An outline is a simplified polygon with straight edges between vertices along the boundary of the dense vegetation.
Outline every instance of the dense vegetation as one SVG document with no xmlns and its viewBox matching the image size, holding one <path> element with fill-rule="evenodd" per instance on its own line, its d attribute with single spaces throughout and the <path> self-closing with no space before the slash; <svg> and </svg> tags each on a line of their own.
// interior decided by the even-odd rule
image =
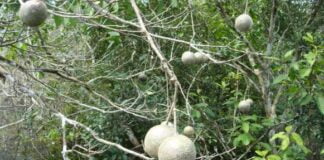
<svg viewBox="0 0 324 160">
<path fill-rule="evenodd" d="M 324 154 L 324 91 L 323 57 L 324 49 L 324 0 L 67 0 L 45 0 L 50 15 L 40 27 L 27 27 L 18 15 L 21 0 L 1 0 L 0 6 L 0 159 L 10 160 L 17 159 L 79 160 L 83 159 L 102 160 L 151 159 L 144 152 L 142 144 L 147 131 L 152 127 L 166 120 L 174 123 L 179 133 L 188 125 L 193 126 L 196 133 L 192 139 L 196 147 L 197 159 L 213 159 L 298 160 L 320 160 Z M 183 64 L 181 56 L 186 51 L 206 53 L 210 55 L 208 62 L 193 64 Z M 254 25 L 246 32 L 240 32 L 234 28 L 235 18 L 244 13 L 250 14 Z M 241 100 L 252 99 L 253 103 L 248 111 L 240 112 L 237 107 Z"/>
</svg>

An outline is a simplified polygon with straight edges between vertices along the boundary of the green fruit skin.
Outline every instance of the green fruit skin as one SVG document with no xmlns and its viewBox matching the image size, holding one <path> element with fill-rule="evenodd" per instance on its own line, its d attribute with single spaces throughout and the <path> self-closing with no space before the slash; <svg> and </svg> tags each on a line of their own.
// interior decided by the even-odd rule
<svg viewBox="0 0 324 160">
<path fill-rule="evenodd" d="M 138 75 L 138 79 L 142 81 L 146 81 L 147 79 L 147 77 L 145 73 L 141 73 Z"/>
<path fill-rule="evenodd" d="M 19 11 L 19 16 L 25 25 L 29 26 L 30 27 L 36 27 L 42 24 L 46 19 L 48 15 L 46 4 L 43 1 L 39 0 L 30 0 L 22 4 L 21 5 Z"/>
<path fill-rule="evenodd" d="M 244 100 L 240 102 L 238 106 L 238 110 L 242 113 L 249 113 L 250 111 L 250 107 L 252 103 L 248 100 Z"/>
<path fill-rule="evenodd" d="M 147 133 L 144 139 L 144 151 L 149 155 L 152 157 L 157 158 L 158 154 L 158 149 L 163 140 L 176 134 L 175 128 L 167 125 L 161 124 L 162 125 L 157 125 L 151 128 Z"/>
<path fill-rule="evenodd" d="M 187 51 L 183 53 L 181 59 L 183 63 L 187 65 L 191 64 L 195 64 L 196 63 L 196 59 L 195 58 L 194 53 L 190 52 L 191 51 Z"/>
<path fill-rule="evenodd" d="M 164 140 L 160 146 L 159 148 L 158 155 L 158 160 L 195 160 L 196 158 L 196 151 L 194 143 L 187 137 L 183 135 L 175 135 Z"/>
<path fill-rule="evenodd" d="M 189 137 L 193 137 L 195 133 L 194 128 L 190 126 L 186 126 L 183 131 L 183 134 Z"/>
<path fill-rule="evenodd" d="M 242 32 L 246 32 L 250 30 L 253 24 L 253 21 L 251 17 L 247 14 L 242 14 L 236 18 L 235 21 L 235 27 L 238 31 Z"/>
<path fill-rule="evenodd" d="M 208 61 L 209 59 L 208 54 L 203 53 L 199 52 L 197 52 L 193 55 L 195 55 L 196 63 L 204 63 Z"/>
</svg>

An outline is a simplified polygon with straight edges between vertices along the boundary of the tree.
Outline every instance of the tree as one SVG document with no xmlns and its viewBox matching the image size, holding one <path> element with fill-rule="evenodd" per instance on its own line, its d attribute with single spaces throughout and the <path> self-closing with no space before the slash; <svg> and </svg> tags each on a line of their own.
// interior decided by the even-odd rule
<svg viewBox="0 0 324 160">
<path fill-rule="evenodd" d="M 11 158 L 15 156 L 43 157 L 43 159 L 84 159 L 88 158 L 101 159 L 152 159 L 144 153 L 141 145 L 145 135 L 149 128 L 164 121 L 172 121 L 180 133 L 187 124 L 194 126 L 196 133 L 194 140 L 199 158 L 204 159 L 301 159 L 320 159 L 321 145 L 323 138 L 323 116 L 324 112 L 322 87 L 323 71 L 323 18 L 323 0 L 302 1 L 286 0 L 245 0 L 212 1 L 190 0 L 141 0 L 117 1 L 113 0 L 95 1 L 45 1 L 51 15 L 38 29 L 25 26 L 16 14 L 20 5 L 18 1 L 6 0 L 0 6 L 0 78 L 5 81 L 1 84 L 1 117 L 0 132 L 18 144 L 8 147 L 5 142 L 1 147 L 6 151 L 15 149 L 18 155 L 11 154 L 5 155 Z M 186 65 L 181 62 L 181 54 L 187 51 L 205 53 L 210 55 L 207 63 Z M 238 32 L 234 26 L 235 17 L 247 12 L 253 19 L 253 26 L 247 33 Z M 240 101 L 249 98 L 254 102 L 249 113 L 238 113 L 237 108 Z M 146 79 L 139 78 L 145 72 Z M 33 149 L 26 146 L 32 143 Z"/>
</svg>

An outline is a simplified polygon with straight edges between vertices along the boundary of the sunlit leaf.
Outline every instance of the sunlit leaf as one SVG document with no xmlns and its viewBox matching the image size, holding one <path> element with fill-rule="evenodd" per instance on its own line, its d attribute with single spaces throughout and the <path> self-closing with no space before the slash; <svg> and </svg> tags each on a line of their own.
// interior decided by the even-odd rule
<svg viewBox="0 0 324 160">
<path fill-rule="evenodd" d="M 300 72 L 300 77 L 303 78 L 308 77 L 310 74 L 312 70 L 311 68 L 303 68 L 305 69 L 301 69 Z"/>
<path fill-rule="evenodd" d="M 316 53 L 314 52 L 310 52 L 307 54 L 303 56 L 307 59 L 305 60 L 307 61 L 309 65 L 313 65 L 315 63 L 316 59 Z"/>
<path fill-rule="evenodd" d="M 178 0 L 171 0 L 171 6 L 173 7 L 177 7 L 178 5 Z"/>
<path fill-rule="evenodd" d="M 242 125 L 242 130 L 246 133 L 250 132 L 249 131 L 249 123 L 248 122 L 244 122 Z"/>
<path fill-rule="evenodd" d="M 293 128 L 294 127 L 290 125 L 286 127 L 285 128 L 286 133 L 287 132 L 291 132 Z"/>
<path fill-rule="evenodd" d="M 289 51 L 285 53 L 284 58 L 287 59 L 291 58 L 294 52 L 294 50 L 289 50 Z"/>
<path fill-rule="evenodd" d="M 273 84 L 277 84 L 280 83 L 285 80 L 288 80 L 289 78 L 287 74 L 282 74 L 284 75 L 280 75 L 276 77 L 273 81 Z"/>
<path fill-rule="evenodd" d="M 272 155 L 267 156 L 267 160 L 281 160 L 281 157 L 277 155 L 272 154 Z"/>
<path fill-rule="evenodd" d="M 310 43 L 313 43 L 314 41 L 314 39 L 312 35 L 310 34 L 312 33 L 307 33 L 303 38 L 304 40 Z"/>
<path fill-rule="evenodd" d="M 321 113 L 324 114 L 324 96 L 322 95 L 318 95 L 316 98 L 317 105 Z"/>
<path fill-rule="evenodd" d="M 261 150 L 263 151 L 259 150 L 254 151 L 260 156 L 263 157 L 264 157 L 270 152 L 267 150 Z"/>
<path fill-rule="evenodd" d="M 290 143 L 289 137 L 287 136 L 285 132 L 280 132 L 274 135 L 273 136 L 270 140 L 270 141 L 274 141 L 276 139 L 280 139 L 281 141 L 280 150 L 286 150 Z"/>
<path fill-rule="evenodd" d="M 192 112 L 192 116 L 196 118 L 200 118 L 201 117 L 201 113 L 197 110 L 193 110 Z"/>
<path fill-rule="evenodd" d="M 290 143 L 289 137 L 288 136 L 284 136 L 284 138 L 282 140 L 280 148 L 282 150 L 286 150 Z"/>
<path fill-rule="evenodd" d="M 304 144 L 304 143 L 300 135 L 296 133 L 292 133 L 291 136 L 292 140 L 297 144 L 300 146 L 303 146 Z"/>
</svg>

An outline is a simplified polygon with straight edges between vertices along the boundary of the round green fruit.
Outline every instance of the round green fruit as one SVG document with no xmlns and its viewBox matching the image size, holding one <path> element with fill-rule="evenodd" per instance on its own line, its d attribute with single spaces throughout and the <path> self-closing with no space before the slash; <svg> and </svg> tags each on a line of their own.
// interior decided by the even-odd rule
<svg viewBox="0 0 324 160">
<path fill-rule="evenodd" d="M 149 130 L 145 136 L 144 141 L 144 151 L 149 155 L 152 157 L 157 158 L 158 154 L 158 150 L 161 143 L 167 138 L 172 136 L 176 134 L 176 132 L 175 128 L 167 125 L 161 124 L 162 125 L 157 125 L 149 129 Z"/>
<path fill-rule="evenodd" d="M 245 99 L 247 100 L 243 100 L 239 102 L 238 106 L 238 110 L 242 113 L 248 113 L 250 112 L 250 108 L 253 103 L 253 100 L 251 99 Z"/>
<path fill-rule="evenodd" d="M 191 126 L 186 126 L 183 131 L 183 134 L 188 137 L 193 137 L 195 133 L 195 131 L 193 127 Z"/>
<path fill-rule="evenodd" d="M 196 151 L 194 143 L 187 137 L 183 135 L 174 135 L 174 136 L 166 138 L 162 143 L 159 148 L 158 153 L 158 159 L 161 160 L 195 160 L 196 158 Z"/>
<path fill-rule="evenodd" d="M 253 25 L 253 21 L 251 17 L 247 14 L 242 14 L 236 18 L 235 21 L 235 27 L 238 31 L 242 32 L 246 32 L 250 30 Z"/>
<path fill-rule="evenodd" d="M 196 61 L 194 53 L 189 51 L 187 51 L 183 53 L 181 59 L 184 64 L 192 64 L 196 63 Z"/>
<path fill-rule="evenodd" d="M 208 61 L 209 59 L 209 55 L 201 52 L 197 52 L 194 54 L 196 61 L 196 63 L 204 63 Z"/>
<path fill-rule="evenodd" d="M 19 10 L 19 16 L 23 23 L 28 26 L 32 27 L 36 27 L 42 24 L 46 19 L 48 15 L 46 4 L 41 0 L 29 0 L 29 1 L 22 3 Z"/>
<path fill-rule="evenodd" d="M 147 77 L 145 73 L 143 72 L 142 72 L 138 74 L 138 79 L 142 81 L 146 81 L 147 79 Z"/>
</svg>

